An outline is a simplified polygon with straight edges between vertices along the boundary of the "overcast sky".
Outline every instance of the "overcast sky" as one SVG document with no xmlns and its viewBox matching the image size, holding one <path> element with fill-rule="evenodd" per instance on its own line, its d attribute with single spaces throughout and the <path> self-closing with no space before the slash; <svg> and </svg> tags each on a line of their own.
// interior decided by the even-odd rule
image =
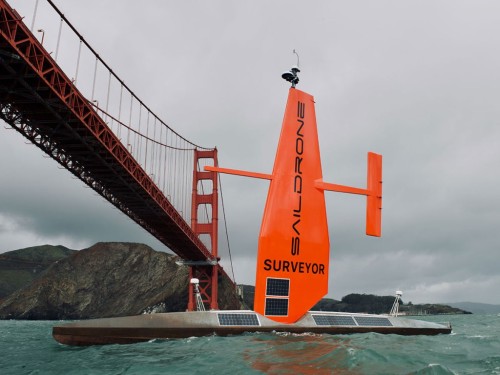
<svg viewBox="0 0 500 375">
<path fill-rule="evenodd" d="M 299 88 L 315 96 L 324 181 L 361 187 L 366 185 L 366 152 L 372 151 L 383 154 L 383 238 L 366 237 L 364 233 L 365 198 L 326 192 L 331 248 L 329 297 L 338 299 L 351 292 L 387 295 L 402 289 L 405 302 L 447 302 L 470 301 L 500 304 L 500 107 L 500 1 L 420 1 L 209 1 L 55 0 L 56 4 L 99 54 L 148 106 L 183 136 L 202 146 L 218 146 L 220 166 L 271 174 L 289 84 L 281 79 L 281 73 L 297 63 L 292 49 L 299 51 L 301 72 Z M 81 249 L 100 241 L 129 241 L 146 243 L 158 250 L 166 249 L 142 229 L 18 134 L 4 125 L 0 128 L 0 252 L 47 243 Z M 258 234 L 269 182 L 224 175 L 222 180 L 230 240 L 237 283 L 253 284 Z M 36 1 L 9 1 L 30 22 Z M 221 251 L 228 272 L 227 244 L 221 239 Z M 58 25 L 44 25 L 42 15 L 36 22 L 48 30 Z"/>
</svg>

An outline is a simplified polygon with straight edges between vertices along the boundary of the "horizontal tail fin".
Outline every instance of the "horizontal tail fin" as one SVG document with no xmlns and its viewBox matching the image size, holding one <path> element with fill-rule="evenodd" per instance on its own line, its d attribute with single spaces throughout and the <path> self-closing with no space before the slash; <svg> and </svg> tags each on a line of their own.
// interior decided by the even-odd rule
<svg viewBox="0 0 500 375">
<path fill-rule="evenodd" d="M 381 237 L 381 220 L 382 198 L 382 155 L 381 155 L 369 151 L 368 158 L 367 189 L 329 183 L 317 179 L 314 184 L 318 189 L 345 193 L 363 195 L 367 195 L 366 224 L 366 234 L 372 236 Z"/>
</svg>

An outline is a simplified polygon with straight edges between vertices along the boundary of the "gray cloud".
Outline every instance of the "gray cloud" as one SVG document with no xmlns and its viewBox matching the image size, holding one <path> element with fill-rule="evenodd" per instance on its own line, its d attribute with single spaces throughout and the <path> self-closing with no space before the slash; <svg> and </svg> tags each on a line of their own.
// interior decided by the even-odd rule
<svg viewBox="0 0 500 375">
<path fill-rule="evenodd" d="M 280 78 L 280 73 L 295 63 L 294 48 L 300 52 L 302 73 L 299 88 L 315 95 L 324 177 L 327 181 L 361 187 L 365 186 L 367 150 L 384 154 L 383 238 L 377 239 L 364 236 L 364 198 L 326 193 L 332 247 L 330 296 L 337 298 L 353 291 L 388 295 L 401 288 L 412 302 L 467 300 L 500 303 L 490 292 L 500 287 L 498 263 L 500 208 L 499 172 L 500 142 L 500 55 L 498 48 L 500 29 L 500 3 L 493 1 L 358 1 L 354 2 L 320 1 L 305 4 L 297 1 L 252 2 L 204 1 L 177 2 L 87 1 L 66 0 L 58 4 L 64 13 L 123 80 L 168 124 L 195 143 L 218 147 L 221 166 L 271 173 L 288 87 Z M 2 129 L 0 138 L 2 187 L 0 191 L 0 241 L 3 251 L 33 245 L 41 241 L 79 247 L 106 240 L 146 242 L 161 250 L 161 245 L 110 205 L 23 140 L 15 131 Z M 237 282 L 253 283 L 257 238 L 269 183 L 224 175 L 222 181 Z M 23 15 L 32 16 L 32 5 L 21 1 L 11 1 Z M 227 269 L 227 250 L 223 248 L 224 264 Z"/>
</svg>

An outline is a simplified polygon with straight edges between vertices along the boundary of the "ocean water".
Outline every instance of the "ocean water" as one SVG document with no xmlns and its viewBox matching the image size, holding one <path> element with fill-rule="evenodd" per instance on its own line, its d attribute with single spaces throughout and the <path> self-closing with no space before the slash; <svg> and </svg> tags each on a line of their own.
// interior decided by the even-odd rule
<svg viewBox="0 0 500 375">
<path fill-rule="evenodd" d="M 214 336 L 198 338 L 159 340 L 138 344 L 83 347 L 70 347 L 59 344 L 51 338 L 51 328 L 57 322 L 39 321 L 0 321 L 0 375 L 21 374 L 262 374 L 472 374 L 500 374 L 500 315 L 459 315 L 449 316 L 427 317 L 422 319 L 440 322 L 449 321 L 454 325 L 452 335 L 426 336 L 406 336 L 371 334 L 339 335 L 248 334 L 229 337 Z"/>
</svg>

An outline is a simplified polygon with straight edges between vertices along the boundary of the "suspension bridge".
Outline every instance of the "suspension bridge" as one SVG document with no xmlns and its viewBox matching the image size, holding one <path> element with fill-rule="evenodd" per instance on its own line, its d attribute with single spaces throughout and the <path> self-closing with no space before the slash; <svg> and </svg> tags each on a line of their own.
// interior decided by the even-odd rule
<svg viewBox="0 0 500 375">
<path fill-rule="evenodd" d="M 51 0 L 34 0 L 31 18 L 26 18 L 4 0 L 0 0 L 0 118 L 154 236 L 180 257 L 189 268 L 189 277 L 200 279 L 200 290 L 204 303 L 216 310 L 218 277 L 228 277 L 218 263 L 218 203 L 219 185 L 216 172 L 203 171 L 206 165 L 217 166 L 217 149 L 201 147 L 184 138 L 158 117 L 114 72 L 69 21 Z M 51 15 L 58 27 L 51 24 L 52 32 L 38 26 L 37 17 L 41 12 Z M 188 309 L 192 311 L 195 307 L 193 286 L 189 285 Z"/>
</svg>

